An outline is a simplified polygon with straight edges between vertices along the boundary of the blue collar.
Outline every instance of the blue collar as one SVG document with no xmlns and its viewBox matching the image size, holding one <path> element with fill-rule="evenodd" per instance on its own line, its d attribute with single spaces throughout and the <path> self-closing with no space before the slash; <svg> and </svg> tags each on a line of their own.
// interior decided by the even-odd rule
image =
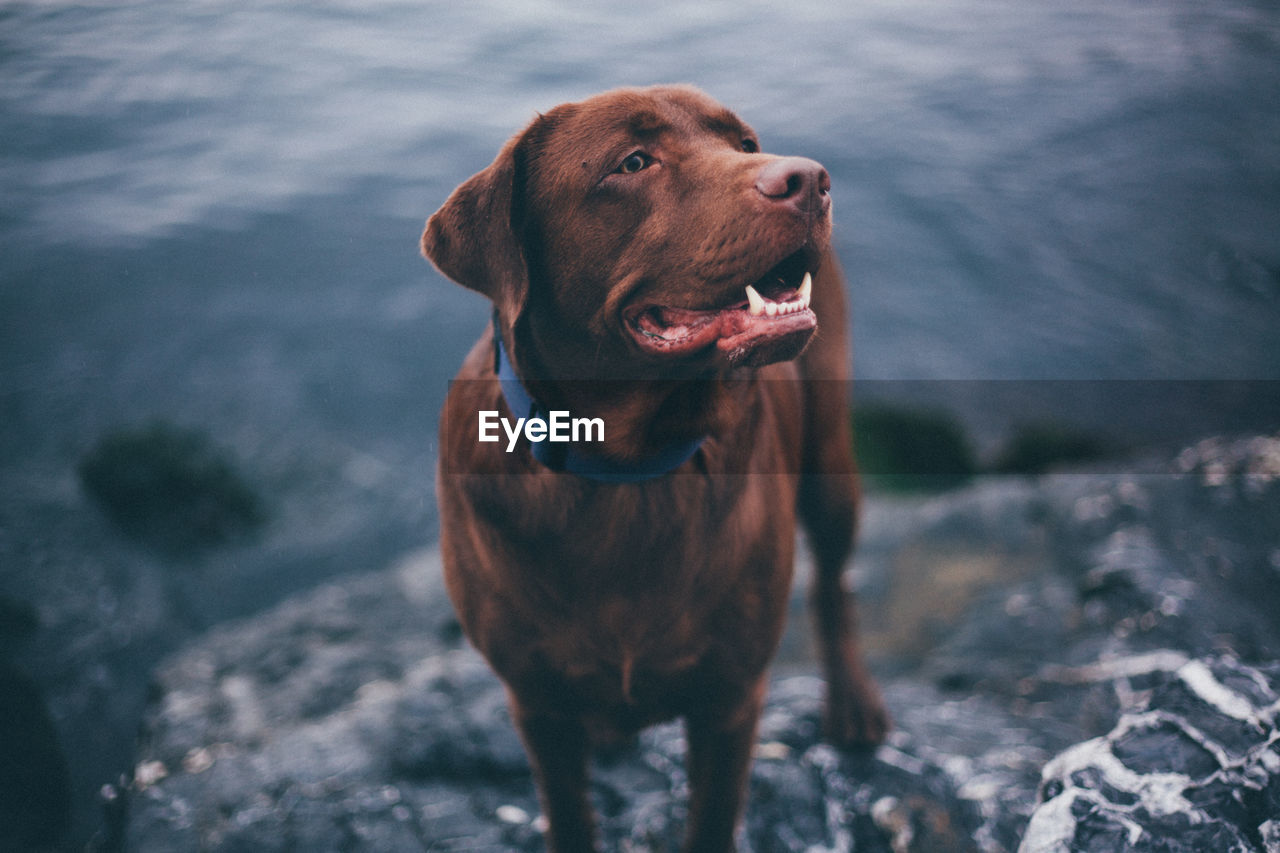
<svg viewBox="0 0 1280 853">
<path fill-rule="evenodd" d="M 635 483 L 663 476 L 689 460 L 701 447 L 704 436 L 690 441 L 667 446 L 653 456 L 630 462 L 616 462 L 603 457 L 581 453 L 575 445 L 548 441 L 528 442 L 533 457 L 546 467 L 597 481 L 613 483 Z M 501 336 L 494 325 L 495 369 L 506 405 L 512 415 L 525 418 L 538 417 L 546 419 L 547 411 L 534 400 L 518 377 L 501 343 Z"/>
</svg>

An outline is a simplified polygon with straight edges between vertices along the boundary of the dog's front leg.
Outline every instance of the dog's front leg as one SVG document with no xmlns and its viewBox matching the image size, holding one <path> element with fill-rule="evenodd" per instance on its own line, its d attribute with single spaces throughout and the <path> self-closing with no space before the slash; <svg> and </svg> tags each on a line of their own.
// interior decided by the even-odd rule
<svg viewBox="0 0 1280 853">
<path fill-rule="evenodd" d="M 889 716 L 874 680 L 868 671 L 857 643 L 855 596 L 844 589 L 840 572 L 818 566 L 811 591 L 811 607 L 814 613 L 827 689 L 827 699 L 824 715 L 824 727 L 827 738 L 840 747 L 872 746 L 883 742 L 890 728 Z"/>
<path fill-rule="evenodd" d="M 855 595 L 844 588 L 844 568 L 852 552 L 860 493 L 852 450 L 845 428 L 846 419 L 831 413 L 844 411 L 841 384 L 827 380 L 806 384 L 809 410 L 826 414 L 815 419 L 805 448 L 812 454 L 811 469 L 828 473 L 806 473 L 801 482 L 799 509 L 807 529 L 815 563 L 809 598 L 828 692 L 823 724 L 827 738 L 840 747 L 867 746 L 882 743 L 892 725 L 879 691 L 866 666 L 858 644 Z"/>
<path fill-rule="evenodd" d="M 761 713 L 766 686 L 763 676 L 738 706 L 726 714 L 709 711 L 690 714 L 685 720 L 688 746 L 687 765 L 690 784 L 689 822 L 686 835 L 686 853 L 724 853 L 735 850 L 734 834 L 743 806 L 757 724 Z"/>
<path fill-rule="evenodd" d="M 514 721 L 520 732 L 530 759 L 544 814 L 548 822 L 546 840 L 548 849 L 554 853 L 592 853 L 596 850 L 594 820 L 588 797 L 587 761 L 588 757 L 588 739 L 581 721 L 575 718 L 554 716 L 528 711 L 513 697 L 510 704 Z"/>
</svg>

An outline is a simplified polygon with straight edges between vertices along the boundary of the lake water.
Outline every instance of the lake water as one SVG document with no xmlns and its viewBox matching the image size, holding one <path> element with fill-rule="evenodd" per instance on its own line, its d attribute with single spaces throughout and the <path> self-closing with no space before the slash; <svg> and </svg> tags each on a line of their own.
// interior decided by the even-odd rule
<svg viewBox="0 0 1280 853">
<path fill-rule="evenodd" d="M 502 142 L 539 110 L 616 85 L 688 80 L 730 104 L 759 130 L 766 148 L 821 159 L 833 174 L 838 243 L 849 277 L 858 376 L 872 389 L 949 401 L 978 421 L 1045 401 L 1114 421 L 1113 400 L 1137 400 L 1160 421 L 1173 397 L 1185 413 L 1208 409 L 1195 394 L 1149 392 L 1187 381 L 1251 380 L 1228 395 L 1245 409 L 1280 377 L 1280 8 L 1263 0 L 1131 0 L 803 3 L 710 2 L 657 9 L 615 3 L 481 2 L 143 3 L 7 3 L 0 12 L 0 397 L 0 469 L 18 506 L 37 495 L 72 501 L 74 462 L 107 430 L 157 419 L 204 428 L 261 472 L 269 490 L 307 495 L 294 523 L 299 541 L 323 531 L 332 569 L 349 566 L 352 541 L 376 557 L 432 537 L 435 419 L 450 376 L 488 314 L 482 299 L 442 279 L 416 252 L 421 224 L 456 184 L 487 164 Z M 1003 403 L 975 403 L 994 384 Z"/>
<path fill-rule="evenodd" d="M 9 3 L 0 14 L 0 173 L 4 200 L 0 250 L 0 355 L 9 417 L 30 442 L 64 439 L 146 413 L 246 430 L 281 421 L 383 454 L 386 446 L 426 440 L 443 385 L 486 312 L 477 298 L 443 281 L 415 253 L 421 221 L 535 111 L 615 85 L 677 80 L 697 83 L 736 109 L 760 130 L 767 149 L 815 156 L 834 174 L 838 243 L 850 276 L 859 377 L 873 379 L 1280 379 L 1280 11 L 1270 2 L 1024 2 L 704 3 L 666 9 L 546 2 L 451 4 L 383 1 L 338 3 Z"/>
</svg>

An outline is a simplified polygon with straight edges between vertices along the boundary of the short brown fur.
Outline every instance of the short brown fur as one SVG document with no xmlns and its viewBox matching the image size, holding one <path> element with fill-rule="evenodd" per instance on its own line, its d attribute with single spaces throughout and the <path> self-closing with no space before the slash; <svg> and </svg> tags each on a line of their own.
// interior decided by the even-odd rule
<svg viewBox="0 0 1280 853">
<path fill-rule="evenodd" d="M 589 745 L 676 716 L 686 720 L 691 798 L 686 848 L 695 851 L 731 851 L 764 694 L 766 669 L 783 629 L 798 518 L 806 524 L 816 558 L 812 597 L 827 689 L 826 731 L 839 746 L 879 742 L 887 731 L 888 717 L 857 650 L 852 605 L 840 582 L 853 542 L 858 493 L 848 420 L 850 359 L 841 271 L 828 249 L 830 219 L 824 191 L 786 200 L 764 194 L 764 170 L 794 168 L 814 180 L 816 163 L 750 152 L 755 134 L 724 108 L 689 86 L 613 91 L 542 114 L 504 147 L 493 164 L 463 184 L 428 222 L 422 250 L 446 275 L 493 300 L 496 321 L 465 359 L 442 412 L 439 500 L 446 583 L 465 632 L 508 686 L 512 715 L 526 745 L 549 824 L 548 847 L 559 852 L 594 850 L 596 830 L 586 794 Z M 710 349 L 674 359 L 646 350 L 627 326 L 628 307 L 647 300 L 690 311 L 728 304 L 748 284 L 792 250 L 815 262 L 813 306 L 823 330 L 798 357 L 809 337 L 795 335 L 737 349 Z M 587 450 L 614 460 L 637 460 L 670 443 L 706 436 L 696 455 L 673 472 L 638 483 L 606 483 L 545 468 L 522 446 L 477 442 L 477 412 L 506 409 L 493 369 L 496 332 L 531 395 L 547 407 L 605 420 L 606 441 Z M 654 155 L 650 168 L 620 175 L 616 165 L 638 148 Z"/>
</svg>

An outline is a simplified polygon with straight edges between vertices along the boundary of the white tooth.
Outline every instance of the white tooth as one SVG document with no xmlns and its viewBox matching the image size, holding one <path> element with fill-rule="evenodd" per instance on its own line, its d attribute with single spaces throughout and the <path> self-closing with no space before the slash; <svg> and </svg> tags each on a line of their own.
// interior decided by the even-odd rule
<svg viewBox="0 0 1280 853">
<path fill-rule="evenodd" d="M 812 281 L 811 274 L 806 272 L 798 291 L 799 301 L 807 306 L 810 299 L 812 288 Z"/>
<path fill-rule="evenodd" d="M 768 316 L 775 316 L 778 311 L 778 303 L 770 302 L 765 305 L 765 311 Z"/>
<path fill-rule="evenodd" d="M 751 285 L 746 285 L 746 292 L 749 304 L 749 314 L 756 316 L 760 315 L 765 312 L 766 308 L 765 302 L 761 296 Z"/>
</svg>

